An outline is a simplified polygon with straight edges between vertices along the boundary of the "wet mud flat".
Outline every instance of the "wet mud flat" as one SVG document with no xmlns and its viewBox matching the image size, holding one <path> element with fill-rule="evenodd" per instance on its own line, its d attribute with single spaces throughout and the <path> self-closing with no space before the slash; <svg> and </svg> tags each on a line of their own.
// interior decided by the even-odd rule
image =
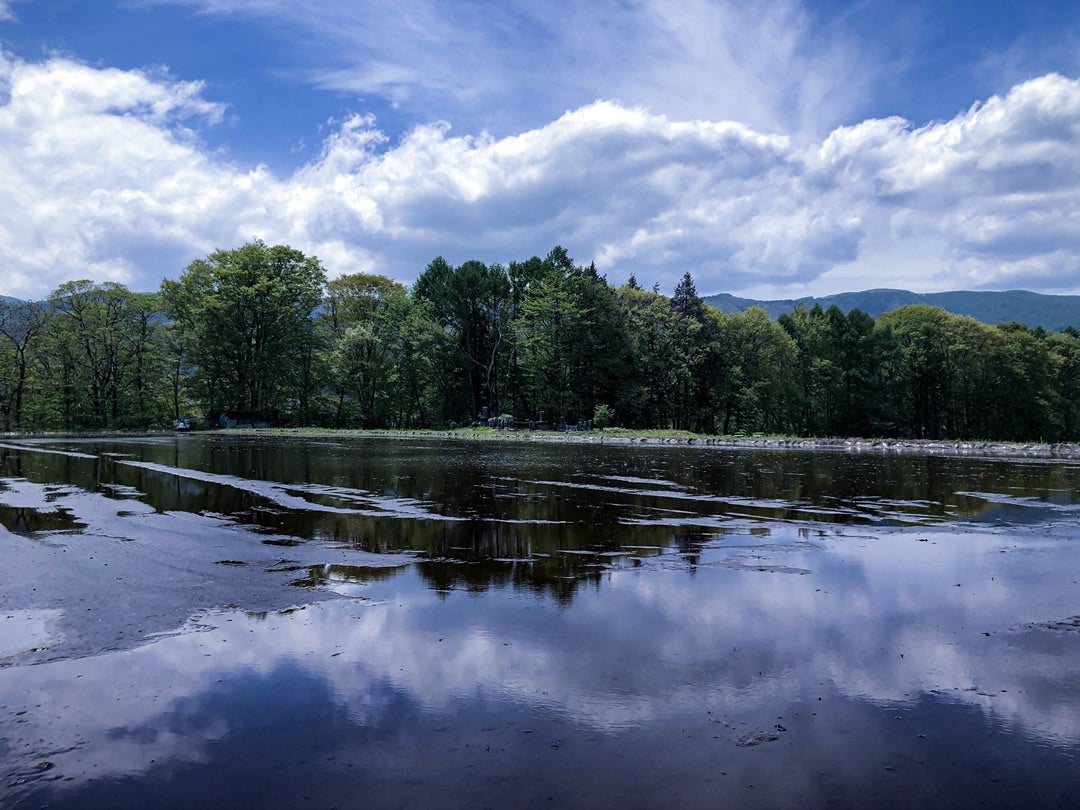
<svg viewBox="0 0 1080 810">
<path fill-rule="evenodd" d="M 1080 793 L 1080 545 L 1078 469 L 1064 462 L 866 459 L 811 453 L 688 453 L 682 449 L 575 448 L 409 442 L 172 437 L 166 439 L 40 442 L 0 452 L 0 807 L 353 806 L 804 806 L 1073 806 Z"/>
</svg>

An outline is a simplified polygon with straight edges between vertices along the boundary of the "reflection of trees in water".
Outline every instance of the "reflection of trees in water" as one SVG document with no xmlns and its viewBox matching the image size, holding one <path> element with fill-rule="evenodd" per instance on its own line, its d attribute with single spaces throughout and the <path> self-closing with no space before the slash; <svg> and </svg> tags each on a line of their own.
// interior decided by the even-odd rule
<svg viewBox="0 0 1080 810">
<path fill-rule="evenodd" d="M 306 575 L 290 581 L 290 585 L 301 587 L 322 587 L 335 582 L 357 584 L 368 584 L 392 579 L 400 574 L 408 566 L 361 566 L 337 564 L 321 564 L 310 566 L 297 566 L 295 570 L 305 571 Z"/>
<path fill-rule="evenodd" d="M 702 491 L 788 502 L 769 507 L 746 507 L 747 514 L 765 518 L 850 523 L 891 517 L 897 511 L 907 518 L 921 518 L 933 521 L 975 517 L 996 507 L 983 500 L 955 494 L 966 489 L 1029 498 L 1057 497 L 1075 502 L 1080 492 L 1080 468 L 1073 464 L 1039 460 L 967 458 L 961 456 L 898 454 L 879 450 L 860 453 L 821 451 L 733 452 L 728 466 L 699 463 L 701 475 L 695 476 Z M 835 515 L 802 511 L 799 506 L 841 508 Z"/>
<path fill-rule="evenodd" d="M 681 559 L 685 561 L 691 571 L 695 570 L 699 561 L 702 543 L 707 541 L 711 535 L 690 527 L 685 527 L 677 530 L 671 537 L 671 542 L 678 551 Z"/>
<path fill-rule="evenodd" d="M 271 536 L 264 542 L 287 543 L 319 542 L 373 553 L 415 551 L 426 556 L 418 570 L 436 588 L 513 585 L 571 598 L 577 587 L 614 565 L 631 565 L 633 557 L 674 550 L 672 565 L 697 566 L 702 544 L 722 533 L 728 520 L 745 532 L 783 520 L 800 526 L 888 520 L 892 514 L 931 520 L 974 517 L 999 507 L 981 498 L 956 494 L 963 491 L 1005 493 L 1012 497 L 1074 501 L 1080 491 L 1080 466 L 1056 463 L 868 453 L 593 447 L 406 441 L 291 440 L 275 438 L 186 436 L 156 443 L 50 442 L 46 448 L 96 454 L 96 459 L 0 448 L 0 476 L 24 477 L 34 483 L 70 485 L 111 497 L 113 484 L 129 488 L 157 510 L 217 514 Z M 6 512 L 0 519 L 27 532 L 71 527 L 61 512 Z M 105 454 L 113 452 L 135 456 L 140 460 L 234 477 L 232 483 L 215 483 L 128 465 Z M 310 502 L 311 508 L 289 508 L 244 486 L 262 480 Z M 626 552 L 625 558 L 596 556 L 605 552 Z M 320 511 L 319 506 L 351 511 Z"/>
<path fill-rule="evenodd" d="M 33 483 L 59 485 L 69 485 L 90 491 L 94 491 L 99 480 L 101 471 L 98 458 L 85 458 L 29 451 L 4 449 L 1 457 L 3 474 L 26 479 Z"/>
<path fill-rule="evenodd" d="M 10 507 L 0 506 L 0 524 L 14 534 L 25 536 L 30 536 L 42 532 L 68 531 L 83 527 L 85 524 L 79 523 L 71 513 L 64 509 L 39 510 L 27 507 Z"/>
<path fill-rule="evenodd" d="M 532 532 L 520 525 L 479 521 L 469 521 L 466 526 L 444 525 L 442 532 L 428 548 L 432 555 L 453 557 L 458 559 L 481 560 L 499 557 L 506 558 L 522 558 L 531 554 L 535 544 Z"/>
<path fill-rule="evenodd" d="M 1051 489 L 1075 494 L 1080 487 L 1080 469 L 1064 464 L 938 456 L 895 455 L 879 451 L 858 454 L 826 451 L 658 449 L 628 453 L 623 448 L 499 446 L 447 442 L 418 447 L 406 441 L 354 442 L 191 436 L 161 445 L 95 445 L 90 451 L 136 452 L 148 461 L 285 485 L 313 483 L 383 498 L 405 498 L 441 516 L 480 519 L 565 521 L 592 529 L 617 526 L 621 517 L 650 514 L 654 509 L 674 509 L 721 517 L 850 523 L 887 517 L 895 507 L 877 500 L 902 501 L 904 514 L 933 519 L 975 516 L 988 507 L 984 502 L 953 495 L 960 490 L 1002 492 L 1021 497 L 1042 497 Z M 22 461 L 39 480 L 63 480 L 92 490 L 98 481 L 113 481 L 138 488 L 156 508 L 236 515 L 242 521 L 302 537 L 337 536 L 344 532 L 332 523 L 349 517 L 283 509 L 251 492 L 130 467 L 112 462 L 30 453 Z M 372 547 L 431 548 L 434 532 L 383 526 L 368 542 Z M 718 500 L 697 501 L 662 495 L 662 487 L 613 481 L 603 476 L 615 474 L 677 482 L 685 494 L 710 496 Z M 806 506 L 833 507 L 833 514 L 804 512 Z M 329 496 L 330 502 L 347 508 L 356 504 Z M 553 486 L 544 482 L 566 482 L 573 487 Z M 623 491 L 591 489 L 591 484 Z"/>
<path fill-rule="evenodd" d="M 23 477 L 22 452 L 5 448 L 0 448 L 0 468 L 4 476 L 17 477 Z"/>
<path fill-rule="evenodd" d="M 7 506 L 0 504 L 0 524 L 13 534 L 28 536 L 41 532 L 70 531 L 84 526 L 66 508 L 48 506 L 51 499 L 47 494 L 42 499 L 40 508 L 29 506 Z M 2 449 L 0 453 L 0 472 L 4 477 L 24 479 L 23 454 L 16 450 Z M 12 487 L 0 478 L 0 501 L 3 501 L 3 493 L 11 491 Z"/>
<path fill-rule="evenodd" d="M 526 560 L 505 561 L 491 560 L 472 562 L 441 559 L 417 561 L 415 565 L 422 579 L 433 589 L 441 593 L 459 589 L 475 592 L 480 592 L 492 588 L 513 588 L 550 596 L 561 606 L 569 606 L 580 585 L 587 583 L 599 585 L 603 572 L 602 564 L 595 562 L 585 563 L 568 555 L 557 555 L 549 557 L 538 557 Z"/>
<path fill-rule="evenodd" d="M 593 557 L 558 554 L 554 546 L 565 532 L 551 527 L 539 532 L 536 525 L 528 525 L 470 521 L 466 523 L 445 524 L 428 549 L 432 558 L 417 562 L 417 570 L 430 587 L 438 591 L 462 588 L 472 591 L 481 591 L 493 587 L 507 587 L 522 588 L 552 595 L 559 604 L 569 604 L 580 582 L 600 577 L 597 561 Z M 542 556 L 533 555 L 543 547 Z"/>
</svg>

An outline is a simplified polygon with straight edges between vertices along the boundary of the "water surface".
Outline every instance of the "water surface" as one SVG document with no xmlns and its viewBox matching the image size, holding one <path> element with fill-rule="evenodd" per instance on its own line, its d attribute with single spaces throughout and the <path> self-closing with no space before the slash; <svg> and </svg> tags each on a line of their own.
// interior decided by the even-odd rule
<svg viewBox="0 0 1080 810">
<path fill-rule="evenodd" d="M 196 437 L 0 442 L 0 803 L 21 807 L 355 806 L 820 806 L 1075 806 L 1080 790 L 1080 467 L 1073 463 L 802 451 L 554 445 L 404 440 L 318 440 Z"/>
</svg>

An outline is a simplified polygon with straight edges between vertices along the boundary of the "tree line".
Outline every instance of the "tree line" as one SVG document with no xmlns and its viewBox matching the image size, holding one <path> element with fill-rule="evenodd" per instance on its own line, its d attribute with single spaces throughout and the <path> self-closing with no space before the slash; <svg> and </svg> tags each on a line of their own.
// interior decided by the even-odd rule
<svg viewBox="0 0 1080 810">
<path fill-rule="evenodd" d="M 509 264 L 432 260 L 410 289 L 381 275 L 359 273 L 328 280 L 319 261 L 294 249 L 255 242 L 195 261 L 154 293 L 136 293 L 117 283 L 67 282 L 41 302 L 0 302 L 0 426 L 4 430 L 152 429 L 193 414 L 214 424 L 221 415 L 244 414 L 285 425 L 406 429 L 471 424 L 482 414 L 553 423 L 592 419 L 598 425 L 687 430 L 712 434 L 758 433 L 938 439 L 1080 441 L 1080 333 L 1073 327 L 1057 334 L 1016 324 L 992 326 L 927 305 L 901 307 L 875 319 L 858 310 L 801 308 L 774 321 L 760 308 L 727 315 L 704 304 L 687 272 L 670 298 L 635 282 L 615 288 L 593 267 L 576 265 L 564 249 Z"/>
</svg>

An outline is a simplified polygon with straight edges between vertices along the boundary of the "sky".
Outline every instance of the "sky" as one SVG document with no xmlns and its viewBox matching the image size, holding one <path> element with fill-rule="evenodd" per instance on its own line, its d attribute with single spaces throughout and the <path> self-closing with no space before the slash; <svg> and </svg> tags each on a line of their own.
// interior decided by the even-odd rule
<svg viewBox="0 0 1080 810">
<path fill-rule="evenodd" d="M 619 285 L 631 276 L 668 294 L 687 270 L 701 292 L 777 298 L 886 287 L 920 291 L 1021 289 L 1080 294 L 1080 2 L 758 0 L 364 0 L 0 0 L 0 295 L 39 299 L 67 280 L 113 281 L 147 292 L 208 253 L 258 239 L 319 256 L 330 277 L 364 271 L 411 283 L 434 257 L 502 263 L 545 254 L 557 244 Z"/>
</svg>

